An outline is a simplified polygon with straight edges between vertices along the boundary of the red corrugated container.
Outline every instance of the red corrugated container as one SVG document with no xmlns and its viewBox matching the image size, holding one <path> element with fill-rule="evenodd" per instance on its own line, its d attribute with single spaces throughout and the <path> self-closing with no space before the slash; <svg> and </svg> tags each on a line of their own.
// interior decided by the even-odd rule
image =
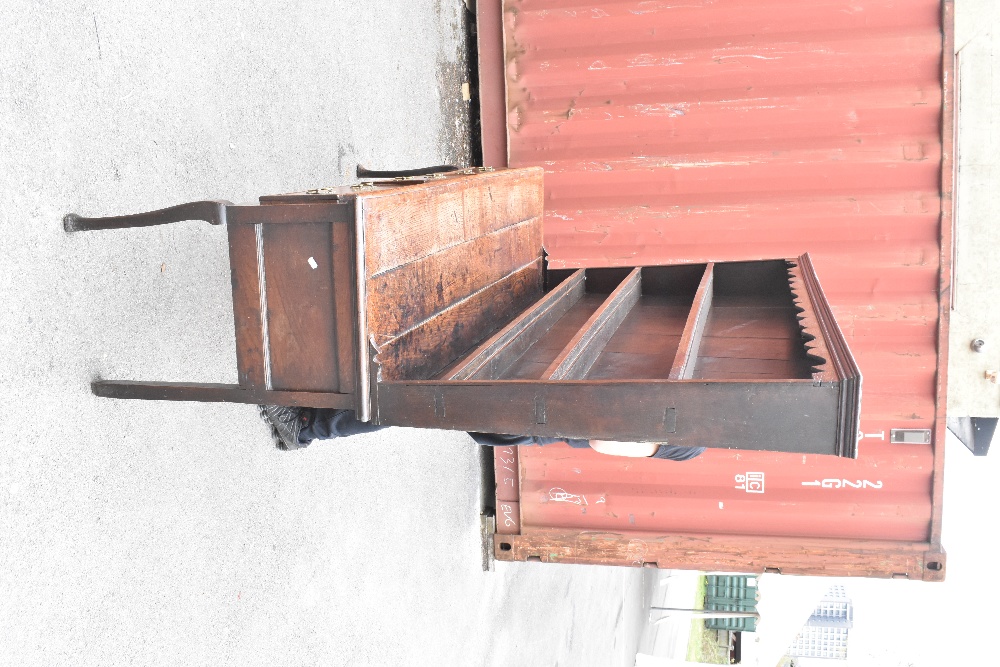
<svg viewBox="0 0 1000 667">
<path fill-rule="evenodd" d="M 557 448 L 521 448 L 517 461 L 518 514 L 518 534 L 497 536 L 497 558 L 724 570 L 944 579 L 945 557 L 940 543 L 952 230 L 953 110 L 953 8 L 950 0 L 480 0 L 478 9 L 485 164 L 545 167 L 545 242 L 551 268 L 640 265 L 771 258 L 811 253 L 820 279 L 864 375 L 859 459 L 716 450 L 685 463 L 617 458 Z M 893 429 L 930 429 L 930 443 L 893 443 Z M 510 454 L 497 452 L 498 480 L 510 466 Z"/>
</svg>

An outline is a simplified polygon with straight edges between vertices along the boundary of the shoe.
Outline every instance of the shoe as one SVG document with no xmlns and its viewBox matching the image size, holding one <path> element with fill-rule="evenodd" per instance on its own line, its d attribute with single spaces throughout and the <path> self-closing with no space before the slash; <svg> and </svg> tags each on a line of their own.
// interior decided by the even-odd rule
<svg viewBox="0 0 1000 667">
<path fill-rule="evenodd" d="M 258 409 L 262 419 L 270 426 L 272 439 L 277 449 L 285 451 L 303 448 L 307 445 L 298 441 L 299 434 L 308 421 L 309 413 L 306 408 L 272 405 L 259 405 Z"/>
</svg>

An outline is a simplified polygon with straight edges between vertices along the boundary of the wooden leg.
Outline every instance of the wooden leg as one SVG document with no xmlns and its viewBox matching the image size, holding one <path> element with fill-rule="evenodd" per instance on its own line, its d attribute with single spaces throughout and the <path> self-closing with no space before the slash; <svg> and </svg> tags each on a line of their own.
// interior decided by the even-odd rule
<svg viewBox="0 0 1000 667">
<path fill-rule="evenodd" d="M 215 225 L 225 224 L 226 220 L 226 207 L 233 205 L 229 202 L 212 200 L 192 202 L 149 212 L 119 216 L 87 218 L 71 213 L 64 216 L 63 223 L 65 232 L 71 232 L 153 226 L 189 220 L 203 220 Z"/>
<path fill-rule="evenodd" d="M 278 391 L 254 388 L 245 388 L 235 384 L 111 381 L 93 381 L 91 387 L 94 394 L 101 397 L 125 399 L 209 402 L 221 402 L 280 405 L 325 408 L 354 409 L 355 405 L 353 394 L 287 391 Z"/>
</svg>

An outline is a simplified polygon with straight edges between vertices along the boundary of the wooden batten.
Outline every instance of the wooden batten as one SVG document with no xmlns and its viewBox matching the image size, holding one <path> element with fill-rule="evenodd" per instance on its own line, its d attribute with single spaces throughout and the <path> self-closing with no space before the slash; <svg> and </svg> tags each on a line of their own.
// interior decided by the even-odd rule
<svg viewBox="0 0 1000 667">
<path fill-rule="evenodd" d="M 253 225 L 257 224 L 280 225 L 296 225 L 312 223 L 349 223 L 353 215 L 352 205 L 333 202 L 313 203 L 289 204 L 277 206 L 226 206 L 226 225 Z"/>
<path fill-rule="evenodd" d="M 384 380 L 397 380 L 406 378 L 423 379 L 431 378 L 457 359 L 467 350 L 474 346 L 500 322 L 508 322 L 524 308 L 536 300 L 541 292 L 543 261 L 539 258 L 449 307 L 395 338 L 387 341 L 375 341 L 381 376 Z"/>
<path fill-rule="evenodd" d="M 583 379 L 615 332 L 638 301 L 641 294 L 641 268 L 635 268 L 606 299 L 556 358 L 542 376 L 542 380 L 566 380 Z"/>
<path fill-rule="evenodd" d="M 271 391 L 260 388 L 249 388 L 234 384 L 135 381 L 96 381 L 91 384 L 92 393 L 100 397 L 123 399 L 237 403 L 279 405 L 325 408 L 351 409 L 355 406 L 352 394 L 324 392 L 284 391 L 279 390 Z"/>
<path fill-rule="evenodd" d="M 352 224 L 335 224 L 332 230 L 332 279 L 336 288 L 333 293 L 336 328 L 335 339 L 340 392 L 345 393 L 353 393 L 357 385 L 356 376 L 358 371 L 356 361 L 357 335 L 355 325 L 356 300 L 354 242 L 354 230 Z"/>
<path fill-rule="evenodd" d="M 267 380 L 267 371 L 264 351 L 267 343 L 264 335 L 261 281 L 263 267 L 259 252 L 260 227 L 245 225 L 227 226 L 235 331 L 238 383 L 244 387 L 265 389 Z"/>
<path fill-rule="evenodd" d="M 447 373 L 447 380 L 472 380 L 499 379 L 510 366 L 580 299 L 584 292 L 585 282 L 585 271 L 580 269 L 553 290 L 549 292 L 502 330 L 484 342 L 455 367 Z"/>
<path fill-rule="evenodd" d="M 703 276 L 696 293 L 694 299 L 669 376 L 671 380 L 691 379 L 693 375 L 706 325 L 712 305 L 714 278 L 714 264 L 709 262 L 706 266 Z"/>
</svg>

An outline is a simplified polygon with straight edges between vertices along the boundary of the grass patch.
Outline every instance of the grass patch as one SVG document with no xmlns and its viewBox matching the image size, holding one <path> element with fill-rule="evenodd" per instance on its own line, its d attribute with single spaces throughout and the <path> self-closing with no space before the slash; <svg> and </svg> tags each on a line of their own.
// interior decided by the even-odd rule
<svg viewBox="0 0 1000 667">
<path fill-rule="evenodd" d="M 690 662 L 729 665 L 729 648 L 718 646 L 718 631 L 705 628 L 705 619 L 692 619 L 687 648 L 686 660 Z M 703 574 L 699 579 L 694 601 L 692 603 L 692 609 L 704 609 L 704 603 L 707 584 L 706 578 Z"/>
</svg>

